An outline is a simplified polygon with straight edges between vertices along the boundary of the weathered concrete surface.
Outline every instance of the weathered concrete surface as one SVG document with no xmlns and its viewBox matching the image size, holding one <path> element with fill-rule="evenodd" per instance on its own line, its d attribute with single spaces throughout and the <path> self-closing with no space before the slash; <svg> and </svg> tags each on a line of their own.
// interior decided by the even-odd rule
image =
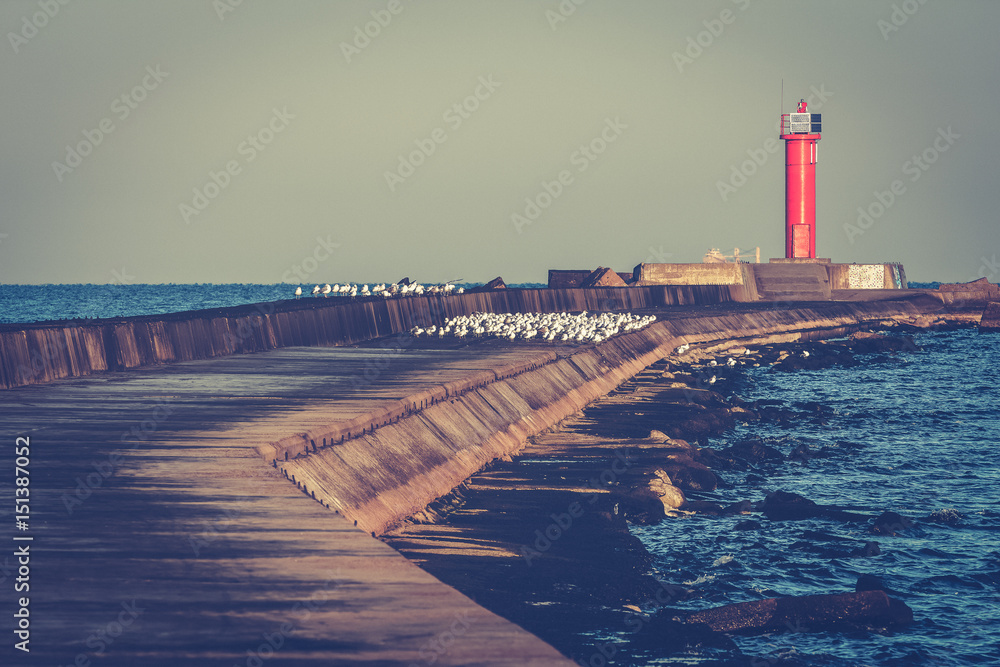
<svg viewBox="0 0 1000 667">
<path fill-rule="evenodd" d="M 466 391 L 439 398 L 417 414 L 406 416 L 407 406 L 426 401 L 424 393 L 358 418 L 350 424 L 351 433 L 362 433 L 347 440 L 338 421 L 261 447 L 261 454 L 325 504 L 358 521 L 359 526 L 379 534 L 449 491 L 493 459 L 509 456 L 520 449 L 528 436 L 548 428 L 603 395 L 685 342 L 706 346 L 744 339 L 773 342 L 772 337 L 787 341 L 820 336 L 845 335 L 861 324 L 917 315 L 922 311 L 913 301 L 821 305 L 780 309 L 750 308 L 712 312 L 703 309 L 680 316 L 669 316 L 638 332 L 619 335 L 599 345 L 562 349 L 556 359 L 527 366 L 525 372 L 491 382 L 481 375 Z M 544 346 L 524 349 L 552 350 Z"/>
<path fill-rule="evenodd" d="M 524 352 L 483 350 L 403 351 L 296 348 L 82 378 L 0 392 L 3 438 L 12 453 L 15 436 L 30 436 L 31 510 L 29 518 L 30 568 L 31 654 L 15 652 L 10 632 L 0 651 L 0 665 L 78 664 L 106 665 L 199 666 L 265 665 L 568 664 L 554 649 L 433 578 L 378 540 L 308 497 L 260 458 L 255 446 L 329 419 L 350 419 L 412 392 L 516 362 Z M 0 491 L 6 519 L 1 535 L 8 545 L 0 559 L 8 593 L 0 598 L 0 613 L 10 622 L 15 606 L 11 575 L 14 491 L 8 483 Z M 13 479 L 13 453 L 0 462 L 5 480 Z M 379 373 L 360 386 L 351 381 L 374 367 Z"/>
<path fill-rule="evenodd" d="M 635 279 L 638 285 L 741 285 L 747 282 L 743 264 L 731 263 L 641 263 L 634 268 Z"/>
</svg>

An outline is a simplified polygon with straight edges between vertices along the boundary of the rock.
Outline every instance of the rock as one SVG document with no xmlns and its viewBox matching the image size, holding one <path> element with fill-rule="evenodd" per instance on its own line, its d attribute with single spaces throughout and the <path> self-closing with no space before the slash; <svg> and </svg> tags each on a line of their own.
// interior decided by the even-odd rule
<svg viewBox="0 0 1000 667">
<path fill-rule="evenodd" d="M 912 336 L 903 335 L 899 336 L 890 336 L 883 334 L 867 332 L 856 332 L 850 336 L 848 344 L 855 353 L 864 354 L 879 352 L 916 351 L 920 349 Z"/>
<path fill-rule="evenodd" d="M 675 454 L 667 457 L 667 461 L 662 466 L 674 485 L 682 489 L 694 491 L 711 491 L 716 489 L 718 485 L 718 480 L 714 473 L 705 465 L 696 461 L 687 454 Z"/>
<path fill-rule="evenodd" d="M 760 419 L 759 415 L 751 410 L 740 406 L 734 406 L 728 409 L 729 412 L 735 420 L 746 421 L 756 421 Z"/>
<path fill-rule="evenodd" d="M 808 463 L 809 460 L 813 458 L 814 454 L 812 450 L 807 444 L 803 443 L 794 448 L 787 458 L 791 461 L 802 463 Z"/>
<path fill-rule="evenodd" d="M 498 276 L 492 280 L 483 285 L 467 290 L 467 292 L 477 293 L 478 292 L 487 292 L 495 290 L 506 289 L 506 285 L 502 278 Z"/>
<path fill-rule="evenodd" d="M 978 329 L 980 333 L 995 333 L 1000 332 L 1000 302 L 989 302 L 985 308 L 980 321 Z"/>
<path fill-rule="evenodd" d="M 750 467 L 745 461 L 737 459 L 729 455 L 710 447 L 703 447 L 698 450 L 696 455 L 698 460 L 710 468 L 716 470 L 746 470 Z"/>
<path fill-rule="evenodd" d="M 874 541 L 867 541 L 863 547 L 856 548 L 850 552 L 849 556 L 854 557 L 870 557 L 880 555 L 881 551 L 879 543 Z"/>
<path fill-rule="evenodd" d="M 882 590 L 868 590 L 861 592 L 774 598 L 727 605 L 693 613 L 687 619 L 687 623 L 707 625 L 713 631 L 728 633 L 757 634 L 786 631 L 799 632 L 820 632 L 838 628 L 858 629 L 898 627 L 913 622 L 913 611 L 903 602 L 890 597 Z"/>
<path fill-rule="evenodd" d="M 786 458 L 780 451 L 775 448 L 765 445 L 761 440 L 745 440 L 736 443 L 720 452 L 724 456 L 734 457 L 755 465 L 765 462 L 777 462 L 782 461 Z"/>
<path fill-rule="evenodd" d="M 581 283 L 581 287 L 627 287 L 626 283 L 619 274 L 609 268 L 604 267 L 600 267 L 594 271 Z"/>
<path fill-rule="evenodd" d="M 707 501 L 687 501 L 681 509 L 691 512 L 695 512 L 703 514 L 722 515 L 725 509 L 720 504 Z"/>
<path fill-rule="evenodd" d="M 863 515 L 847 512 L 833 506 L 820 505 L 800 495 L 782 491 L 776 491 L 768 494 L 765 498 L 757 507 L 769 520 L 798 520 L 815 517 L 820 517 L 843 521 L 863 521 L 867 518 Z"/>
<path fill-rule="evenodd" d="M 815 502 L 797 494 L 781 491 L 775 491 L 768 494 L 762 502 L 758 505 L 758 509 L 770 520 L 795 520 L 809 518 L 823 515 L 823 509 Z"/>
<path fill-rule="evenodd" d="M 728 505 L 723 508 L 723 514 L 729 515 L 746 514 L 752 512 L 752 503 L 747 500 L 737 502 Z"/>
<path fill-rule="evenodd" d="M 956 525 L 961 522 L 963 515 L 953 508 L 934 510 L 926 519 L 930 522 L 948 525 Z"/>
<path fill-rule="evenodd" d="M 650 489 L 659 499 L 665 510 L 675 509 L 681 507 L 685 502 L 685 498 L 681 489 L 674 485 L 671 478 L 668 473 L 661 469 L 658 469 L 653 472 L 654 477 L 649 481 L 648 485 Z"/>
<path fill-rule="evenodd" d="M 651 430 L 649 435 L 647 439 L 655 443 L 665 443 L 671 440 L 669 439 L 671 438 L 661 431 L 657 430 Z"/>
<path fill-rule="evenodd" d="M 874 523 L 870 530 L 871 534 L 878 534 L 894 536 L 901 531 L 912 527 L 914 523 L 911 519 L 891 511 L 887 511 L 875 519 Z"/>
</svg>

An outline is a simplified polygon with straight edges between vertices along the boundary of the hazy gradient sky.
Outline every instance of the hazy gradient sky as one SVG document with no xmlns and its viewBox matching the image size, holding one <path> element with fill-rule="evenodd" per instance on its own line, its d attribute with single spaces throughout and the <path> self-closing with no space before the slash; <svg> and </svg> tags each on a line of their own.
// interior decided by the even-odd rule
<svg viewBox="0 0 1000 667">
<path fill-rule="evenodd" d="M 1000 98 L 1000 3 L 996 0 L 489 0 L 169 0 L 4 0 L 0 5 L 0 80 L 4 101 L 0 226 L 0 283 L 295 282 L 487 280 L 501 274 L 508 282 L 545 281 L 547 268 L 630 268 L 642 261 L 698 262 L 709 248 L 762 248 L 763 257 L 781 256 L 783 245 L 783 147 L 776 142 L 782 79 L 785 112 L 809 95 L 824 122 L 818 171 L 818 255 L 842 262 L 903 261 L 911 280 L 965 281 L 984 275 L 1000 279 L 997 169 Z M 874 215 L 859 226 L 859 206 Z M 517 226 L 513 214 L 536 219 Z M 547 207 L 532 211 L 526 198 Z"/>
</svg>

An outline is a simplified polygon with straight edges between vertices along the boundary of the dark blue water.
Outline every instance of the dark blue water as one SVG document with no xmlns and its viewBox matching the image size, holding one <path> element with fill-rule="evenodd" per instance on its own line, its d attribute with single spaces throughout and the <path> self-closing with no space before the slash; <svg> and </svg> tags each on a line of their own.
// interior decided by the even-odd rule
<svg viewBox="0 0 1000 667">
<path fill-rule="evenodd" d="M 104 285 L 84 284 L 62 285 L 0 285 L 0 323 L 27 323 L 58 320 L 92 318 L 110 318 L 140 315 L 152 315 L 191 310 L 225 307 L 266 302 L 294 298 L 295 285 L 280 284 L 140 284 L 128 285 L 114 284 Z M 543 287 L 533 282 L 510 287 Z M 478 283 L 461 283 L 457 285 L 468 289 Z M 303 288 L 308 296 L 312 286 L 304 284 Z"/>
<path fill-rule="evenodd" d="M 914 610 L 915 624 L 892 633 L 787 633 L 735 640 L 746 655 L 761 657 L 753 664 L 775 665 L 794 658 L 806 665 L 1000 665 L 1000 373 L 1000 337 L 964 330 L 917 335 L 922 351 L 867 358 L 859 367 L 785 373 L 764 368 L 750 370 L 737 393 L 745 398 L 819 402 L 835 410 L 823 420 L 808 419 L 790 428 L 760 423 L 741 427 L 728 439 L 733 441 L 757 435 L 786 453 L 801 443 L 832 448 L 831 458 L 813 458 L 805 464 L 786 462 L 754 471 L 718 473 L 734 486 L 705 496 L 717 501 L 760 500 L 771 490 L 793 491 L 823 504 L 837 504 L 874 517 L 888 509 L 913 518 L 917 524 L 893 537 L 867 534 L 868 524 L 826 520 L 771 522 L 757 514 L 760 530 L 735 530 L 742 517 L 689 516 L 633 530 L 656 556 L 660 578 L 697 589 L 699 596 L 678 605 L 692 610 L 768 597 L 853 591 L 860 574 L 874 575 Z M 878 541 L 882 554 L 874 557 L 848 557 L 849 552 L 869 540 Z M 653 659 L 649 664 L 698 664 L 694 655 L 671 661 Z"/>
<path fill-rule="evenodd" d="M 294 286 L 287 285 L 229 284 L 221 285 L 203 284 L 157 285 L 138 284 L 130 285 L 111 284 L 107 285 L 80 284 L 76 285 L 0 285 L 0 323 L 30 322 L 86 318 L 108 318 L 139 315 L 146 315 L 274 301 L 293 297 Z"/>
</svg>

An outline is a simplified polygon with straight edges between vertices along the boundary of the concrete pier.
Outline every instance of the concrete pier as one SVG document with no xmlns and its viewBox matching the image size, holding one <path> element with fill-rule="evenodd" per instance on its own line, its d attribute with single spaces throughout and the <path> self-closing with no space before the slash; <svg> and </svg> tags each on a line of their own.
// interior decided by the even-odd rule
<svg viewBox="0 0 1000 667">
<path fill-rule="evenodd" d="M 4 438 L 30 437 L 31 480 L 30 545 L 31 654 L 15 652 L 9 634 L 0 651 L 2 664 L 185 665 L 259 665 L 254 655 L 273 665 L 569 664 L 554 649 L 433 578 L 345 517 L 323 507 L 261 459 L 255 447 L 324 419 L 348 419 L 420 389 L 506 365 L 524 355 L 522 351 L 410 350 L 382 366 L 385 350 L 294 348 L 70 380 L 0 392 Z M 2 492 L 7 542 L 0 564 L 10 566 L 13 492 L 7 485 Z M 378 377 L 360 388 L 351 385 L 369 366 L 382 369 Z M 0 598 L 4 618 L 11 619 L 13 593 Z M 3 458 L 4 475 L 13 478 L 13 455 Z"/>
<path fill-rule="evenodd" d="M 724 340 L 750 338 L 792 340 L 847 332 L 864 323 L 917 316 L 941 304 L 906 300 L 866 303 L 763 306 L 751 304 L 661 310 L 656 325 L 594 345 L 560 349 L 540 344 L 449 344 L 428 348 L 387 338 L 390 347 L 347 348 L 289 347 L 67 379 L 0 391 L 4 439 L 30 438 L 31 510 L 21 537 L 30 537 L 31 656 L 14 651 L 11 639 L 0 651 L 3 664 L 156 665 L 572 664 L 548 645 L 421 571 L 372 535 L 459 484 L 489 458 L 516 451 L 525 438 L 572 413 L 684 342 L 709 346 Z M 12 593 L 0 598 L 0 612 L 12 615 L 15 601 Z M 14 518 L 8 508 L 3 534 L 12 545 Z M 0 560 L 8 583 L 17 567 L 7 555 Z M 2 507 L 14 507 L 14 489 L 0 489 Z M 3 475 L 13 478 L 14 455 L 2 458 Z"/>
</svg>

